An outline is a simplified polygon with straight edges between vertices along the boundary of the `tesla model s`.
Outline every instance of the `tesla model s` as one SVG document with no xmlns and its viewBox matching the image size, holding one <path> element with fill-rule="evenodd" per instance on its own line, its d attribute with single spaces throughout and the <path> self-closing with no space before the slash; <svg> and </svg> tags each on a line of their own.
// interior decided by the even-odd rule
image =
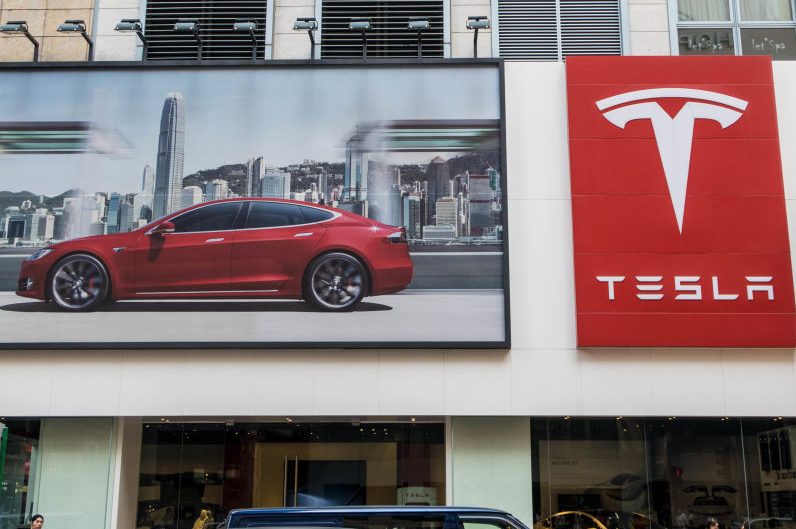
<svg viewBox="0 0 796 529">
<path fill-rule="evenodd" d="M 171 214 L 134 231 L 67 240 L 36 251 L 23 262 L 18 282 L 17 295 L 52 302 L 59 308 L 70 311 L 90 311 L 107 300 L 211 298 L 265 298 L 305 299 L 322 310 L 350 310 L 366 296 L 393 293 L 405 289 L 411 280 L 413 269 L 409 254 L 405 229 L 386 225 L 345 211 L 318 205 L 278 199 L 239 198 L 202 203 Z"/>
</svg>

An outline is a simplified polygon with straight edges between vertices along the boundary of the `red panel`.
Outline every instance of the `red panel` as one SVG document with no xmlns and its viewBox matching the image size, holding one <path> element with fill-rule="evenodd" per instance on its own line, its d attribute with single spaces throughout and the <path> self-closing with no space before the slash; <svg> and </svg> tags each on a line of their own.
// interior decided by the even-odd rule
<svg viewBox="0 0 796 529">
<path fill-rule="evenodd" d="M 796 313 L 770 59 L 765 57 L 574 57 L 567 60 L 571 177 L 579 345 L 600 347 L 651 346 L 679 347 L 796 347 Z M 635 91 L 676 88 L 677 92 L 657 92 L 655 98 L 634 94 L 609 107 L 598 108 L 597 101 Z M 671 193 L 668 183 L 687 178 L 681 227 L 675 213 L 676 193 Z M 637 118 L 618 126 L 605 117 L 604 112 L 639 105 L 625 110 Z"/>
</svg>

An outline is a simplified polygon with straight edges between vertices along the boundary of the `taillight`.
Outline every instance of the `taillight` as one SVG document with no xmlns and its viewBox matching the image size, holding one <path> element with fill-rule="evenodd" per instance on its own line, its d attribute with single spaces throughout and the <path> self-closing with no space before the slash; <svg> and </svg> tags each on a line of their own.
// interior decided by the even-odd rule
<svg viewBox="0 0 796 529">
<path fill-rule="evenodd" d="M 405 227 L 401 227 L 396 231 L 392 233 L 385 237 L 385 241 L 391 243 L 395 244 L 402 243 L 406 244 L 408 242 L 406 234 L 406 230 Z"/>
</svg>

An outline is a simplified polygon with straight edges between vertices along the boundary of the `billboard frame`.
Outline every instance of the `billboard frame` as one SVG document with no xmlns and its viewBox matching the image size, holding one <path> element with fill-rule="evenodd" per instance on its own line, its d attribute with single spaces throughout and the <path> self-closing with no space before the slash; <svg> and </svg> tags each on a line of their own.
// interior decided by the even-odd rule
<svg viewBox="0 0 796 529">
<path fill-rule="evenodd" d="M 192 342 L 188 341 L 166 342 L 0 342 L 0 350 L 160 350 L 191 349 L 426 349 L 486 349 L 509 350 L 511 346 L 510 269 L 506 135 L 505 73 L 504 59 L 488 58 L 449 59 L 399 59 L 336 60 L 330 59 L 308 60 L 268 60 L 262 61 L 240 60 L 194 61 L 190 60 L 168 61 L 27 62 L 14 62 L 0 63 L 0 75 L 5 72 L 130 70 L 135 71 L 162 70 L 268 70 L 346 68 L 369 69 L 396 68 L 496 68 L 498 77 L 498 89 L 501 162 L 500 182 L 502 187 L 501 206 L 503 219 L 502 260 L 503 286 L 504 339 L 495 341 L 471 341 L 461 342 L 449 341 L 431 342 L 403 341 L 375 342 L 371 341 L 351 342 Z"/>
</svg>

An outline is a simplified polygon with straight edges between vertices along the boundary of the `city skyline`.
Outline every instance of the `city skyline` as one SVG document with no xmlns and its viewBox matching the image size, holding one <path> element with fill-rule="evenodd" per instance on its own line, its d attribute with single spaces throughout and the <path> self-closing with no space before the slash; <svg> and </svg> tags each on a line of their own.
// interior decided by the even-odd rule
<svg viewBox="0 0 796 529">
<path fill-rule="evenodd" d="M 156 164 L 158 131 L 164 97 L 171 92 L 181 92 L 185 98 L 185 127 L 184 174 L 193 174 L 206 167 L 245 162 L 253 156 L 262 156 L 270 165 L 285 166 L 305 158 L 345 162 L 345 140 L 359 122 L 379 120 L 499 119 L 498 80 L 492 69 L 463 67 L 429 72 L 401 68 L 399 76 L 390 68 L 368 71 L 347 68 L 310 72 L 300 70 L 250 71 L 225 70 L 164 72 L 93 72 L 67 73 L 58 87 L 45 82 L 46 73 L 8 74 L 8 84 L 14 87 L 13 94 L 26 93 L 26 98 L 0 100 L 5 119 L 21 121 L 89 121 L 94 131 L 111 131 L 130 147 L 111 154 L 25 155 L 3 156 L 4 170 L 0 175 L 0 188 L 15 192 L 24 191 L 51 196 L 66 188 L 115 189 L 124 194 L 139 190 L 141 167 Z M 431 157 L 427 153 L 395 154 L 402 161 L 427 162 Z M 439 86 L 456 84 L 457 91 L 427 90 L 427 86 Z M 491 87 L 494 97 L 484 97 Z"/>
</svg>

